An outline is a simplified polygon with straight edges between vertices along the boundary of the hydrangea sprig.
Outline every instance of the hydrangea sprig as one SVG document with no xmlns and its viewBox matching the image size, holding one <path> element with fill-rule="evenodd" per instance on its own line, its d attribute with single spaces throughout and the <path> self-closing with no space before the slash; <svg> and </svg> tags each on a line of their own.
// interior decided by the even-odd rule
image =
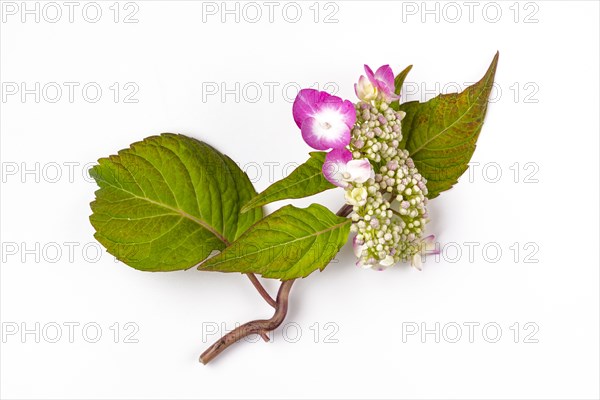
<svg viewBox="0 0 600 400">
<path fill-rule="evenodd" d="M 402 84 L 411 66 L 395 76 L 389 64 L 380 67 L 374 72 L 368 65 L 353 87 L 358 99 L 355 103 L 322 91 L 303 88 L 292 105 L 292 116 L 305 142 L 316 151 L 290 175 L 257 194 L 249 179 L 231 159 L 203 142 L 183 135 L 165 134 L 149 137 L 112 156 L 101 159 L 89 172 L 99 185 L 90 218 L 97 240 L 122 262 L 141 271 L 164 272 L 190 269 L 245 274 L 259 293 L 275 310 L 272 319 L 249 321 L 225 335 L 205 351 L 199 360 L 207 364 L 240 338 L 255 334 L 268 341 L 270 332 L 276 329 L 286 317 L 290 292 L 294 282 L 326 267 L 351 236 L 357 266 L 366 269 L 383 270 L 406 261 L 421 270 L 424 256 L 438 252 L 434 236 L 427 233 L 428 202 L 452 187 L 466 170 L 484 121 L 498 61 L 497 53 L 483 78 L 462 92 L 440 95 L 426 102 L 400 102 Z M 275 201 L 307 197 L 338 187 L 343 189 L 342 206 L 336 214 L 316 203 L 304 209 L 288 205 L 268 215 L 264 214 L 263 206 Z M 256 275 L 282 281 L 276 298 L 272 298 Z"/>
</svg>

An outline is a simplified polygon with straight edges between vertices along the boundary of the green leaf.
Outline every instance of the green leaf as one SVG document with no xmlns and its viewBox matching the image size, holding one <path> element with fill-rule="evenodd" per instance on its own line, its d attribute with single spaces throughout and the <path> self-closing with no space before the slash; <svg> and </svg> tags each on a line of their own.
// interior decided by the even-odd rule
<svg viewBox="0 0 600 400">
<path fill-rule="evenodd" d="M 301 198 L 313 195 L 329 189 L 337 187 L 326 180 L 322 172 L 322 167 L 326 156 L 326 152 L 312 152 L 309 159 L 303 164 L 296 168 L 290 175 L 283 179 L 270 185 L 267 189 L 260 193 L 242 208 L 243 213 L 255 207 L 262 206 L 269 203 L 285 199 L 294 199 Z"/>
<path fill-rule="evenodd" d="M 304 209 L 288 205 L 278 210 L 255 224 L 234 243 L 220 254 L 200 265 L 198 269 L 211 271 L 253 273 L 260 274 L 264 277 L 285 280 L 305 277 L 317 269 L 323 270 L 335 256 L 347 240 L 351 223 L 350 219 L 337 216 L 321 205 L 313 204 Z"/>
<path fill-rule="evenodd" d="M 400 95 L 401 93 L 402 86 L 408 74 L 411 70 L 413 66 L 411 64 L 407 67 L 396 76 L 394 81 L 395 85 L 395 94 Z M 394 110 L 398 110 L 399 108 L 399 100 L 395 100 L 397 101 L 393 101 L 390 105 Z"/>
<path fill-rule="evenodd" d="M 476 143 L 483 124 L 488 105 L 488 101 L 493 85 L 499 54 L 497 53 L 485 75 L 481 80 L 460 93 L 442 94 L 424 103 L 414 102 L 408 102 L 400 105 L 400 110 L 405 111 L 406 115 L 402 122 L 402 129 L 403 139 L 401 145 L 408 150 L 419 171 L 428 181 L 429 198 L 435 198 L 442 192 L 451 188 L 465 171 L 476 147 Z"/>
<path fill-rule="evenodd" d="M 257 193 L 248 178 L 231 159 L 203 142 L 182 135 L 170 134 L 163 135 L 149 137 L 110 157 L 101 159 L 89 172 L 100 187 L 96 192 L 96 200 L 90 204 L 93 212 L 89 219 L 96 231 L 95 237 L 113 255 L 131 267 L 147 271 L 167 271 L 187 269 L 200 263 L 214 250 L 221 250 L 236 239 L 250 226 L 262 217 L 262 209 L 258 208 L 241 215 L 239 209 Z"/>
</svg>

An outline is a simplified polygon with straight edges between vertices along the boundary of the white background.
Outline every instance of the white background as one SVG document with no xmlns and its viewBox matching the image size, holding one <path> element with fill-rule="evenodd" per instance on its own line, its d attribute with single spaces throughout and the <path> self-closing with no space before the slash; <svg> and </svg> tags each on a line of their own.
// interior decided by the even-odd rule
<svg viewBox="0 0 600 400">
<path fill-rule="evenodd" d="M 293 24 L 295 8 L 279 2 L 269 23 L 268 6 L 258 2 L 263 18 L 252 24 L 256 10 L 239 3 L 239 23 L 234 13 L 221 22 L 222 3 L 143 1 L 120 5 L 117 24 L 112 1 L 98 3 L 103 13 L 97 23 L 86 22 L 79 2 L 69 23 L 68 8 L 59 2 L 63 18 L 52 24 L 56 11 L 39 2 L 40 22 L 31 14 L 21 21 L 22 3 L 2 4 L 1 49 L 1 154 L 2 166 L 1 221 L 2 260 L 1 275 L 1 397 L 6 398 L 373 398 L 599 398 L 598 147 L 599 3 L 557 1 L 476 3 L 471 19 L 466 3 L 426 3 L 435 14 L 424 14 L 422 2 L 337 1 L 331 5 L 320 4 L 316 23 L 313 2 L 298 3 L 303 15 Z M 435 92 L 478 80 L 484 73 L 496 50 L 500 51 L 496 90 L 472 162 L 480 163 L 452 189 L 430 203 L 432 219 L 429 228 L 445 247 L 444 258 L 428 260 L 421 273 L 404 264 L 384 273 L 357 269 L 348 245 L 324 272 L 313 274 L 293 287 L 287 328 L 275 331 L 273 343 L 239 343 L 205 367 L 196 358 L 218 335 L 202 336 L 211 328 L 269 316 L 272 312 L 243 275 L 201 272 L 143 273 L 116 262 L 106 253 L 99 255 L 88 218 L 96 187 L 84 173 L 88 164 L 147 136 L 165 131 L 182 133 L 204 140 L 238 161 L 261 190 L 306 159 L 309 150 L 292 119 L 291 104 L 296 88 L 332 83 L 340 96 L 354 100 L 353 86 L 366 62 L 373 67 L 388 63 L 397 71 L 412 63 L 409 98 L 427 100 Z M 336 211 L 344 200 L 338 189 L 293 204 L 304 206 L 316 200 Z M 81 88 L 89 82 L 101 86 L 102 96 L 93 104 L 93 88 L 84 99 Z M 409 326 L 434 330 L 438 322 L 440 335 L 406 335 Z M 81 333 L 86 322 L 102 328 L 102 337 L 93 344 L 94 329 Z M 21 82 L 30 90 L 40 83 L 39 103 L 33 93 L 21 98 Z M 224 97 L 206 91 L 222 84 L 235 92 Z M 125 335 L 137 325 L 136 343 L 125 343 Z M 52 104 L 55 94 L 52 81 L 63 87 L 62 97 Z M 23 327 L 34 331 L 39 322 L 39 344 L 33 332 L 21 337 Z M 78 83 L 71 103 L 66 82 Z M 138 23 L 123 23 L 124 17 L 134 11 Z M 71 344 L 66 324 L 77 323 Z M 466 324 L 477 323 L 471 344 Z M 456 323 L 462 328 L 462 337 L 453 344 Z M 123 101 L 136 88 L 137 104 Z M 54 344 L 56 324 L 62 327 L 62 337 Z M 94 19 L 94 9 L 88 5 L 86 18 Z M 477 242 L 470 260 L 468 243 Z M 490 344 L 500 326 L 502 337 Z M 116 103 L 113 83 L 121 89 Z M 277 282 L 264 283 L 274 293 Z M 121 332 L 115 344 L 115 322 Z"/>
</svg>

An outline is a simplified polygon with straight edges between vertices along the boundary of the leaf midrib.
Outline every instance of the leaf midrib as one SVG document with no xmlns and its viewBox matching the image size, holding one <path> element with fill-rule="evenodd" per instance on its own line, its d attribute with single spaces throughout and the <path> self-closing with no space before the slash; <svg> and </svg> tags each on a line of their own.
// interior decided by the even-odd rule
<svg viewBox="0 0 600 400">
<path fill-rule="evenodd" d="M 140 196 L 136 194 L 121 187 L 116 186 L 107 181 L 105 181 L 107 184 L 116 189 L 129 194 L 134 198 L 143 200 L 158 206 L 174 212 L 187 219 L 198 224 L 199 225 L 210 232 L 227 246 L 231 243 L 220 233 L 213 227 L 204 221 L 182 210 L 157 201 L 153 200 L 149 198 Z"/>
<path fill-rule="evenodd" d="M 224 263 L 243 258 L 266 251 L 279 247 L 284 246 L 300 241 L 305 240 L 314 236 L 318 236 L 324 233 L 332 231 L 341 227 L 351 222 L 350 218 L 342 222 L 327 228 L 320 231 L 315 232 L 309 235 L 289 241 L 275 245 L 269 246 L 263 249 L 254 252 L 248 253 L 244 253 L 244 255 L 226 259 L 222 261 L 215 262 L 211 264 L 212 259 L 208 259 L 206 267 L 213 267 Z"/>
</svg>

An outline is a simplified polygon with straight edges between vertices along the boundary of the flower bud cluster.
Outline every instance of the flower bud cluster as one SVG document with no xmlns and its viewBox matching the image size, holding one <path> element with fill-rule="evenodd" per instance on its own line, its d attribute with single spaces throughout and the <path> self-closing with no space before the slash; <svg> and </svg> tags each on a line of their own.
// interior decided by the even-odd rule
<svg viewBox="0 0 600 400">
<path fill-rule="evenodd" d="M 427 194 L 426 179 L 419 174 L 407 150 L 398 147 L 402 139 L 401 124 L 404 113 L 392 109 L 387 102 L 359 102 L 356 106 L 357 120 L 352 132 L 352 138 L 350 146 L 354 158 L 369 158 L 376 174 L 364 183 L 353 183 L 347 188 L 346 201 L 354 207 L 351 216 L 353 220 L 352 230 L 356 232 L 355 243 L 355 252 L 358 258 L 357 265 L 368 268 L 384 269 L 398 262 L 412 259 L 421 249 L 421 240 L 427 220 Z"/>
<path fill-rule="evenodd" d="M 398 153 L 398 147 L 402 138 L 401 129 L 401 121 L 406 113 L 399 111 L 395 111 L 385 102 L 380 102 L 378 106 L 363 102 L 360 102 L 355 105 L 357 117 L 355 125 L 351 133 L 352 137 L 351 141 L 350 148 L 353 153 L 353 158 L 367 158 L 376 164 L 385 161 L 392 160 Z"/>
</svg>

